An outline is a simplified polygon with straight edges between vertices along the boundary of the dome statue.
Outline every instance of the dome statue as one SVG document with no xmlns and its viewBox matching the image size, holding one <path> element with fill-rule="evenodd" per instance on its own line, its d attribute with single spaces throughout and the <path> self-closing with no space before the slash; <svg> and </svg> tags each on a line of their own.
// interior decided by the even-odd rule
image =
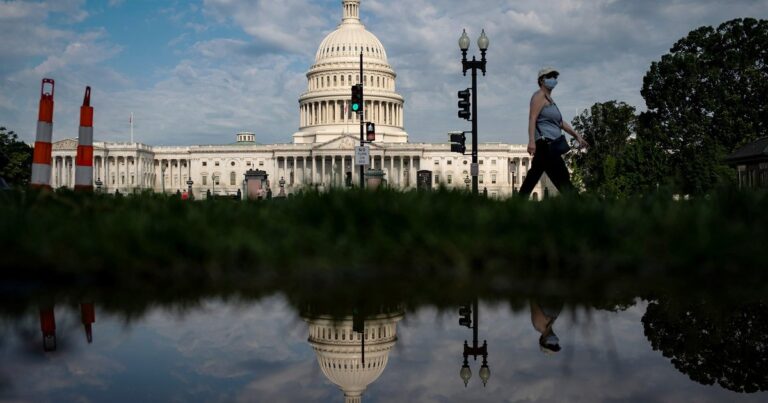
<svg viewBox="0 0 768 403">
<path fill-rule="evenodd" d="M 364 121 L 375 123 L 377 128 L 377 142 L 406 143 L 409 135 L 404 131 L 403 109 L 404 99 L 396 91 L 396 74 L 388 62 L 385 48 L 374 34 L 366 30 L 359 17 L 361 0 L 342 0 L 342 23 L 322 41 L 317 51 L 314 63 L 307 74 L 308 82 L 307 91 L 299 97 L 300 117 L 300 129 L 294 136 L 294 143 L 320 143 L 333 140 L 345 134 L 358 135 L 360 120 L 350 107 L 352 86 L 362 82 L 364 89 Z M 361 53 L 363 57 L 363 78 L 360 77 L 360 57 Z"/>
<path fill-rule="evenodd" d="M 378 379 L 387 365 L 389 353 L 397 341 L 397 324 L 403 317 L 402 309 L 391 312 L 368 316 L 363 321 L 351 315 L 340 319 L 325 315 L 305 317 L 309 325 L 309 342 L 316 354 L 319 366 L 326 377 L 344 392 L 345 403 L 360 403 L 364 392 L 369 385 Z"/>
</svg>

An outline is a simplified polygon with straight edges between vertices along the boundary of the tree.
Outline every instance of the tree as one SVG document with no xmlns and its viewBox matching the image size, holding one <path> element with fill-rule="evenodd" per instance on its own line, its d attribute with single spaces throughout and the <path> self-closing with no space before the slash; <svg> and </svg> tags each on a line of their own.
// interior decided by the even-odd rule
<svg viewBox="0 0 768 403">
<path fill-rule="evenodd" d="M 768 346 L 768 306 L 761 302 L 741 303 L 734 305 L 717 302 L 704 302 L 680 303 L 663 299 L 649 304 L 642 320 L 645 334 L 653 348 L 668 358 L 677 370 L 689 376 L 691 380 L 706 385 L 717 384 L 732 391 L 751 393 L 768 390 L 768 356 L 765 351 Z"/>
<path fill-rule="evenodd" d="M 728 21 L 717 27 L 702 27 L 693 31 L 674 45 L 668 54 L 652 64 L 645 77 L 642 91 L 648 110 L 640 116 L 639 123 L 643 129 L 639 135 L 652 144 L 663 149 L 669 157 L 667 171 L 674 180 L 677 190 L 689 194 L 705 193 L 720 184 L 734 181 L 735 173 L 723 164 L 722 159 L 740 145 L 768 134 L 768 108 L 765 103 L 768 96 L 768 21 L 748 18 Z"/>
<path fill-rule="evenodd" d="M 29 183 L 31 176 L 31 168 L 32 164 L 33 148 L 23 142 L 18 140 L 17 134 L 13 131 L 6 131 L 6 127 L 0 127 L 0 177 L 4 178 L 9 184 L 20 186 L 25 186 Z"/>
<path fill-rule="evenodd" d="M 605 196 L 624 196 L 645 193 L 656 188 L 662 180 L 663 164 L 663 151 L 645 140 L 636 138 L 637 128 L 637 117 L 635 108 L 623 102 L 611 101 L 595 104 L 589 109 L 584 111 L 572 121 L 574 128 L 582 134 L 591 147 L 586 152 L 570 155 L 570 162 L 574 171 L 574 175 L 588 191 Z"/>
</svg>

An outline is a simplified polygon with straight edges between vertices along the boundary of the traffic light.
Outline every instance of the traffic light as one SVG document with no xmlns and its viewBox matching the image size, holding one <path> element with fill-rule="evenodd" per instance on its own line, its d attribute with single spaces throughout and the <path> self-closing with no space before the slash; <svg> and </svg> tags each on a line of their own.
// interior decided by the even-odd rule
<svg viewBox="0 0 768 403">
<path fill-rule="evenodd" d="M 356 113 L 361 113 L 363 109 L 363 87 L 361 83 L 356 85 L 352 86 L 352 91 L 351 110 Z"/>
<path fill-rule="evenodd" d="M 464 132 L 452 132 L 450 134 L 451 152 L 459 153 L 464 154 L 466 150 L 465 141 L 466 143 L 466 137 Z"/>
<path fill-rule="evenodd" d="M 375 124 L 370 122 L 369 121 L 366 125 L 366 140 L 370 142 L 376 141 L 375 140 Z"/>
<path fill-rule="evenodd" d="M 467 120 L 471 120 L 471 111 L 470 113 L 471 103 L 470 99 L 471 95 L 471 89 L 467 89 L 458 92 L 459 101 L 458 104 L 459 110 L 458 117 Z"/>
<path fill-rule="evenodd" d="M 472 309 L 470 305 L 464 305 L 460 306 L 459 313 L 460 315 L 459 324 L 468 328 L 472 328 Z"/>
</svg>

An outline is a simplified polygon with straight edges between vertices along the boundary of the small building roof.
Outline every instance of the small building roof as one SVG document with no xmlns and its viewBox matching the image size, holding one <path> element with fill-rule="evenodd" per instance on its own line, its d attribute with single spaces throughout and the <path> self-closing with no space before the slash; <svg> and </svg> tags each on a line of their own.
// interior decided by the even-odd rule
<svg viewBox="0 0 768 403">
<path fill-rule="evenodd" d="M 764 137 L 742 146 L 726 158 L 726 162 L 731 165 L 743 164 L 753 162 L 761 162 L 768 161 L 768 137 Z"/>
</svg>

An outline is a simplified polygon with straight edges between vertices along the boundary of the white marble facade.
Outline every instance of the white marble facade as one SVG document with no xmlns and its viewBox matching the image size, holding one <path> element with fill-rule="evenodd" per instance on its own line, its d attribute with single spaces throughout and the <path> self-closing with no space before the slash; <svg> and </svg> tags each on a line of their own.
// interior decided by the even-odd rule
<svg viewBox="0 0 768 403">
<path fill-rule="evenodd" d="M 137 143 L 94 143 L 94 181 L 101 179 L 103 191 L 127 193 L 148 190 L 173 193 L 187 189 L 187 181 L 191 178 L 194 197 L 201 198 L 208 190 L 216 194 L 234 194 L 243 189 L 244 173 L 252 168 L 267 171 L 273 192 L 277 195 L 279 179 L 284 178 L 286 194 L 310 187 L 325 190 L 344 186 L 347 173 L 351 173 L 353 185 L 359 183 L 359 167 L 354 165 L 354 148 L 359 140 L 359 120 L 349 109 L 351 86 L 359 82 L 359 54 L 364 53 L 365 120 L 376 123 L 377 139 L 371 146 L 371 167 L 384 170 L 386 183 L 395 189 L 415 189 L 417 170 L 427 170 L 433 173 L 433 187 L 466 188 L 465 180 L 470 174 L 471 156 L 451 153 L 449 143 L 410 143 L 405 129 L 405 100 L 396 91 L 396 73 L 388 63 L 385 49 L 375 35 L 366 30 L 359 18 L 360 0 L 342 0 L 343 15 L 341 24 L 322 41 L 313 64 L 307 74 L 307 91 L 299 97 L 299 131 L 293 134 L 291 143 L 262 145 L 257 143 L 258 133 L 238 132 L 235 143 L 222 145 L 154 146 Z M 479 187 L 493 197 L 507 197 L 519 188 L 529 169 L 531 157 L 527 154 L 525 145 L 481 143 L 479 147 Z M 52 187 L 74 187 L 74 163 L 77 141 L 72 138 L 53 143 Z M 538 199 L 557 191 L 545 175 L 534 190 L 533 197 Z M 98 140 L 98 126 L 94 135 Z"/>
</svg>

